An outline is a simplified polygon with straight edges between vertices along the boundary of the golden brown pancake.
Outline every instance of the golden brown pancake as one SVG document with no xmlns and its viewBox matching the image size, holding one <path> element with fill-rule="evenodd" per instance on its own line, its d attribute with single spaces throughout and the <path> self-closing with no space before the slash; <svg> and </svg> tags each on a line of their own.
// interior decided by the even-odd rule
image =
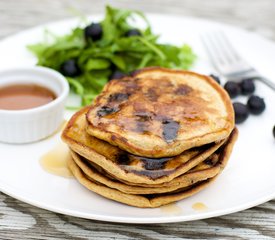
<svg viewBox="0 0 275 240">
<path fill-rule="evenodd" d="M 86 178 L 92 181 L 120 191 L 125 193 L 134 194 L 151 194 L 172 192 L 176 190 L 185 188 L 190 186 L 196 183 L 213 177 L 217 175 L 221 170 L 221 164 L 220 162 L 226 160 L 224 159 L 220 160 L 218 154 L 214 154 L 207 159 L 205 163 L 199 164 L 200 170 L 192 170 L 189 172 L 174 179 L 168 183 L 162 185 L 154 186 L 148 186 L 145 184 L 138 186 L 129 185 L 109 176 L 106 172 L 100 171 L 92 165 L 84 158 L 72 151 L 71 152 L 72 157 L 75 163 L 82 171 Z M 208 163 L 211 162 L 211 165 Z"/>
<path fill-rule="evenodd" d="M 223 140 L 229 136 L 234 127 L 234 111 L 229 97 L 225 90 L 215 82 L 212 78 L 189 71 L 172 70 L 161 68 L 148 68 L 136 72 L 132 76 L 117 80 L 113 80 L 106 84 L 101 94 L 99 95 L 91 106 L 87 114 L 87 122 L 88 120 L 87 132 L 91 135 L 97 138 L 105 141 L 135 155 L 153 158 L 176 156 L 188 149 Z"/>
<path fill-rule="evenodd" d="M 71 158 L 68 163 L 69 167 L 73 174 L 79 182 L 88 189 L 100 195 L 109 199 L 129 205 L 144 208 L 150 208 L 159 207 L 163 205 L 183 199 L 193 195 L 206 187 L 214 178 L 209 179 L 189 188 L 189 189 L 184 188 L 183 192 L 172 193 L 155 195 L 150 196 L 146 195 L 136 195 L 124 193 L 96 182 L 90 180 L 85 176 L 81 170 Z"/>
<path fill-rule="evenodd" d="M 73 116 L 70 120 L 62 134 L 62 139 L 68 144 L 71 149 L 88 160 L 104 169 L 109 174 L 114 177 L 131 185 L 150 184 L 160 184 L 168 182 L 192 169 L 211 155 L 226 141 L 224 140 L 218 143 L 214 143 L 188 150 L 178 156 L 158 159 L 135 156 L 124 151 L 115 146 L 94 137 L 86 133 L 86 123 L 85 114 L 88 108 L 84 108 Z"/>
<path fill-rule="evenodd" d="M 131 191 L 127 192 L 126 186 L 119 185 L 114 182 L 110 183 L 111 180 L 99 175 L 100 178 L 95 178 L 92 172 L 92 175 L 85 170 L 86 174 L 82 171 L 74 161 L 73 159 L 70 159 L 68 165 L 73 174 L 80 183 L 87 188 L 92 191 L 100 195 L 110 199 L 116 201 L 127 204 L 133 206 L 145 208 L 150 208 L 157 207 L 173 202 L 181 200 L 190 196 L 200 191 L 206 187 L 215 179 L 217 175 L 216 176 L 203 181 L 198 182 L 190 186 L 177 189 L 171 192 L 165 192 L 156 194 L 132 194 Z M 219 160 L 216 166 L 219 166 L 221 170 L 224 168 L 231 154 L 233 146 L 236 140 L 238 134 L 236 129 L 230 137 L 225 145 L 224 145 L 218 150 L 219 154 Z M 138 189 L 131 186 L 127 187 L 133 191 Z M 171 190 L 167 188 L 167 191 Z M 89 178 L 87 175 L 89 174 Z"/>
</svg>

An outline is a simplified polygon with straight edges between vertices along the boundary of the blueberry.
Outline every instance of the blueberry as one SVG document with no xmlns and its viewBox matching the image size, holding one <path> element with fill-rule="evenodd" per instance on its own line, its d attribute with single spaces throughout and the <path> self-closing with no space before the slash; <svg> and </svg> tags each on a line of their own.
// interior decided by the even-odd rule
<svg viewBox="0 0 275 240">
<path fill-rule="evenodd" d="M 130 29 L 130 30 L 126 32 L 125 36 L 129 37 L 134 36 L 141 36 L 142 35 L 140 31 L 137 29 Z"/>
<path fill-rule="evenodd" d="M 254 95 L 250 96 L 252 97 L 249 97 L 247 104 L 248 107 L 250 112 L 253 114 L 258 115 L 262 113 L 265 109 L 265 103 L 263 99 L 258 96 Z"/>
<path fill-rule="evenodd" d="M 253 79 L 244 79 L 240 84 L 242 94 L 246 95 L 251 94 L 255 91 L 255 85 Z"/>
<path fill-rule="evenodd" d="M 208 75 L 212 78 L 219 84 L 221 83 L 220 80 L 220 78 L 216 75 L 212 74 Z"/>
<path fill-rule="evenodd" d="M 60 70 L 60 71 L 64 76 L 73 77 L 80 75 L 81 72 L 75 60 L 73 59 L 71 59 L 66 61 L 61 65 Z"/>
<path fill-rule="evenodd" d="M 115 79 L 119 79 L 125 77 L 126 75 L 126 74 L 120 71 L 116 70 L 116 72 L 115 70 L 109 78 L 109 80 Z"/>
<path fill-rule="evenodd" d="M 234 98 L 238 96 L 241 92 L 241 90 L 239 84 L 233 81 L 228 81 L 224 86 L 224 88 L 228 93 L 231 98 Z"/>
<path fill-rule="evenodd" d="M 84 32 L 86 39 L 93 39 L 91 40 L 96 41 L 100 39 L 101 39 L 103 32 L 101 25 L 98 23 L 93 23 L 89 25 L 84 29 Z"/>
<path fill-rule="evenodd" d="M 275 125 L 273 128 L 273 135 L 275 139 Z"/>
<path fill-rule="evenodd" d="M 235 114 L 235 123 L 238 124 L 243 122 L 248 118 L 249 114 L 249 113 L 248 109 L 246 105 L 239 102 L 235 102 L 234 104 L 233 102 L 233 106 Z"/>
<path fill-rule="evenodd" d="M 138 69 L 132 71 L 128 74 L 133 77 L 141 71 Z"/>
</svg>

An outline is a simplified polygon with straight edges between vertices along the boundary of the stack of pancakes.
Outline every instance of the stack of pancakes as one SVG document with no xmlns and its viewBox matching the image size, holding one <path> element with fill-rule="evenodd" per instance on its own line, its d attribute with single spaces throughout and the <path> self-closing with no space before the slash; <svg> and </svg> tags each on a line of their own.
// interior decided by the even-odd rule
<svg viewBox="0 0 275 240">
<path fill-rule="evenodd" d="M 234 113 L 230 99 L 227 94 L 212 78 L 188 71 L 181 71 L 158 68 L 148 68 L 136 72 L 130 76 L 111 81 L 105 86 L 103 91 L 96 99 L 92 105 L 82 109 L 71 118 L 62 135 L 62 139 L 66 142 L 71 150 L 72 157 L 68 164 L 73 174 L 80 183 L 90 190 L 107 198 L 130 205 L 140 207 L 156 207 L 186 198 L 203 189 L 212 182 L 223 169 L 229 158 L 238 134 L 234 124 Z"/>
</svg>

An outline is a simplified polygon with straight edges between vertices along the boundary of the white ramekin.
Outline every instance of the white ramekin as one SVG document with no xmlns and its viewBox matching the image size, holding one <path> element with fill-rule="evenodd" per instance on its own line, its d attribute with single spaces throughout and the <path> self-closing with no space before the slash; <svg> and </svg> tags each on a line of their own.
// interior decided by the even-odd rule
<svg viewBox="0 0 275 240">
<path fill-rule="evenodd" d="M 31 84 L 31 83 L 43 86 L 53 91 L 57 95 L 56 99 L 47 104 L 34 108 L 23 110 L 0 110 L 0 141 L 7 143 L 27 143 L 40 140 L 54 133 L 64 120 L 64 112 L 66 99 L 69 93 L 69 86 L 66 79 L 59 73 L 48 68 L 35 66 L 35 67 L 22 68 L 5 70 L 0 72 L 0 87 L 17 83 L 24 84 Z"/>
</svg>

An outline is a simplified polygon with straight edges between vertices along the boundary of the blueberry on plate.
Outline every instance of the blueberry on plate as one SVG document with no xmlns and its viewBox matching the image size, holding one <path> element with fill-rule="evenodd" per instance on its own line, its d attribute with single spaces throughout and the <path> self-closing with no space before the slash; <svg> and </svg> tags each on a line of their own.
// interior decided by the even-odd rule
<svg viewBox="0 0 275 240">
<path fill-rule="evenodd" d="M 237 124 L 242 123 L 248 118 L 249 114 L 249 112 L 247 106 L 244 104 L 239 102 L 235 102 L 234 104 L 233 102 L 233 106 L 235 114 L 235 123 Z"/>
<path fill-rule="evenodd" d="M 93 39 L 91 40 L 96 41 L 100 39 L 101 39 L 103 32 L 101 25 L 98 23 L 93 23 L 89 25 L 84 29 L 84 32 L 86 39 Z"/>
<path fill-rule="evenodd" d="M 212 78 L 219 84 L 221 83 L 220 78 L 216 75 L 212 74 L 208 75 Z"/>
<path fill-rule="evenodd" d="M 273 135 L 275 139 L 275 125 L 273 128 Z"/>
<path fill-rule="evenodd" d="M 255 87 L 254 80 L 250 78 L 251 79 L 243 79 L 240 84 L 242 94 L 245 95 L 251 94 L 255 91 Z"/>
<path fill-rule="evenodd" d="M 247 104 L 248 108 L 251 113 L 257 115 L 261 114 L 265 109 L 266 106 L 265 105 L 264 99 L 259 97 L 260 96 L 253 95 L 248 99 Z"/>
<path fill-rule="evenodd" d="M 81 72 L 75 60 L 73 59 L 68 59 L 70 60 L 66 60 L 62 65 L 61 64 L 60 71 L 64 76 L 73 77 L 80 75 Z"/>
<path fill-rule="evenodd" d="M 119 79 L 126 76 L 126 74 L 120 71 L 116 70 L 116 72 L 115 70 L 109 78 L 109 80 L 115 79 Z"/>
<path fill-rule="evenodd" d="M 125 35 L 125 36 L 129 37 L 134 36 L 141 36 L 142 35 L 140 31 L 137 29 L 131 29 L 127 31 Z"/>
<path fill-rule="evenodd" d="M 227 81 L 225 85 L 224 84 L 224 88 L 228 93 L 231 98 L 235 98 L 236 97 L 241 93 L 241 89 L 238 83 L 237 83 L 233 81 Z"/>
</svg>

